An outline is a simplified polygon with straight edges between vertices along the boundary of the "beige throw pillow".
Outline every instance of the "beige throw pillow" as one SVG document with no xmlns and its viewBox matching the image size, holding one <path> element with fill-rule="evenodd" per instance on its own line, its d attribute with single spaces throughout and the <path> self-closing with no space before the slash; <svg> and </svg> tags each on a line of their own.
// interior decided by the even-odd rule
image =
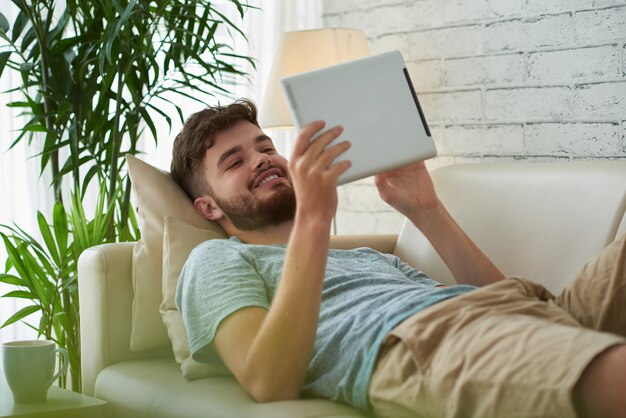
<svg viewBox="0 0 626 418">
<path fill-rule="evenodd" d="M 129 173 L 137 201 L 137 211 L 142 237 L 134 247 L 133 258 L 133 288 L 134 292 L 130 346 L 131 351 L 139 351 L 167 347 L 171 344 L 164 324 L 158 309 L 163 301 L 162 282 L 164 219 L 169 215 L 195 227 L 214 231 L 218 234 L 226 235 L 218 225 L 201 217 L 194 209 L 191 201 L 180 187 L 176 184 L 168 173 L 160 170 L 130 155 L 127 159 Z"/>
<path fill-rule="evenodd" d="M 163 300 L 160 309 L 163 320 L 167 327 L 176 360 L 181 364 L 181 369 L 184 377 L 191 380 L 211 376 L 230 374 L 228 370 L 224 367 L 213 366 L 197 362 L 190 357 L 190 353 L 187 334 L 183 322 L 182 317 L 175 304 L 176 287 L 184 264 L 193 248 L 206 240 L 218 238 L 223 238 L 221 231 L 202 229 L 196 228 L 172 217 L 165 217 L 165 224 L 163 246 Z"/>
</svg>

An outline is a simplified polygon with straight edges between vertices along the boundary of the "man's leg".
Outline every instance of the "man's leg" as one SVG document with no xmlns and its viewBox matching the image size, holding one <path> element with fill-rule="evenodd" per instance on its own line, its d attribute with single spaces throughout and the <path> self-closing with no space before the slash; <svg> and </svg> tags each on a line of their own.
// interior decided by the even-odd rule
<svg viewBox="0 0 626 418">
<path fill-rule="evenodd" d="M 556 303 L 568 312 L 585 327 L 605 332 L 626 336 L 626 234 L 619 239 L 610 244 L 601 254 L 581 268 L 572 284 L 565 289 L 562 294 L 555 299 Z"/>
<path fill-rule="evenodd" d="M 609 348 L 594 359 L 583 373 L 574 391 L 575 402 L 583 417 L 590 418 L 626 418 L 626 345 L 618 345 Z"/>
<path fill-rule="evenodd" d="M 604 356 L 613 346 L 626 345 L 626 338 L 584 328 L 562 308 L 531 292 L 544 289 L 522 280 L 508 279 L 432 306 L 408 318 L 387 336 L 370 383 L 369 398 L 374 410 L 381 417 L 409 417 L 484 418 L 573 417 L 577 415 L 574 400 L 576 393 L 581 394 L 582 404 L 591 407 L 596 395 L 606 396 L 609 401 L 610 394 L 601 394 L 599 389 L 589 392 L 586 381 L 597 382 L 598 378 L 612 378 L 606 384 L 620 384 L 617 375 L 605 375 L 606 367 L 597 370 L 593 363 L 605 364 Z M 614 374 L 619 370 L 615 360 L 611 360 Z M 589 370 L 590 378 L 580 379 Z"/>
</svg>

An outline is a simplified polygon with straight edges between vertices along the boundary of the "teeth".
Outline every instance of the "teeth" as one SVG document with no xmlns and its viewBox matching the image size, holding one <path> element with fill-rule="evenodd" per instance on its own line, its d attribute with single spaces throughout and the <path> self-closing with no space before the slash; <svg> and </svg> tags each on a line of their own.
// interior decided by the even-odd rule
<svg viewBox="0 0 626 418">
<path fill-rule="evenodd" d="M 259 184 L 259 186 L 261 186 L 270 181 L 274 179 L 278 178 L 278 175 L 271 175 L 263 179 Z"/>
</svg>

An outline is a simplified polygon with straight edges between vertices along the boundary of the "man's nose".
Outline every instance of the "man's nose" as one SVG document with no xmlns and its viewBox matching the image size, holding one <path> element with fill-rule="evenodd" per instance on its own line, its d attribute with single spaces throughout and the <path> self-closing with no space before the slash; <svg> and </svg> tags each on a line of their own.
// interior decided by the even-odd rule
<svg viewBox="0 0 626 418">
<path fill-rule="evenodd" d="M 255 161 L 254 167 L 257 169 L 262 168 L 265 166 L 269 165 L 270 161 L 268 155 L 264 153 L 258 153 L 258 155 Z"/>
</svg>

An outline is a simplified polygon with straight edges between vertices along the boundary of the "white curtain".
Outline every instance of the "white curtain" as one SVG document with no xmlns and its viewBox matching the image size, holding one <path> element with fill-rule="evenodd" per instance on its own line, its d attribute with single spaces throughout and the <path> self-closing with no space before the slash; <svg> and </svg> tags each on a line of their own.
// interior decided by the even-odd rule
<svg viewBox="0 0 626 418">
<path fill-rule="evenodd" d="M 39 209 L 47 215 L 52 204 L 53 197 L 49 187 L 50 178 L 39 176 L 39 159 L 33 157 L 37 151 L 28 147 L 25 140 L 9 151 L 10 145 L 16 137 L 16 132 L 23 124 L 16 110 L 6 107 L 7 103 L 18 98 L 6 94 L 0 94 L 0 197 L 0 224 L 17 224 L 31 234 L 37 235 L 35 212 Z M 224 9 L 249 37 L 249 43 L 241 42 L 235 45 L 236 53 L 256 57 L 257 68 L 248 67 L 251 79 L 242 81 L 232 89 L 236 97 L 247 97 L 260 104 L 265 83 L 268 78 L 273 56 L 283 31 L 320 28 L 322 24 L 322 9 L 321 0 L 250 0 L 250 4 L 261 10 L 249 10 L 242 22 L 230 5 L 224 1 Z M 159 137 L 157 146 L 151 138 L 144 139 L 145 160 L 165 170 L 169 169 L 172 142 L 182 124 L 174 118 L 170 134 Z M 0 330 L 0 341 L 35 338 L 36 333 L 21 323 Z M 288 155 L 295 134 L 293 130 L 274 130 L 267 133 L 275 140 L 282 154 Z M 11 298 L 0 300 L 0 324 L 4 322 L 24 304 Z M 185 116 L 201 109 L 203 105 L 177 98 Z M 0 91 L 7 91 L 19 80 L 12 77 L 6 72 L 0 80 Z M 3 11 L 11 23 L 17 15 L 13 4 L 7 4 Z M 6 257 L 4 246 L 0 244 L 0 271 L 4 271 Z M 11 290 L 9 286 L 0 283 L 0 295 Z M 168 132 L 168 125 L 162 124 L 156 128 L 158 132 Z"/>
<path fill-rule="evenodd" d="M 37 236 L 36 211 L 40 211 L 48 217 L 53 200 L 53 194 L 50 188 L 50 175 L 40 176 L 40 161 L 36 156 L 38 148 L 29 146 L 27 140 L 23 140 L 11 149 L 9 149 L 17 136 L 17 132 L 25 122 L 25 118 L 19 116 L 20 109 L 6 107 L 9 102 L 23 99 L 14 93 L 0 93 L 0 224 L 11 226 L 15 223 L 31 235 Z M 37 333 L 20 322 L 0 330 L 0 342 L 10 340 L 35 338 Z M 24 301 L 11 298 L 1 298 L 0 303 L 0 326 L 15 312 L 28 304 Z M 19 75 L 13 74 L 5 67 L 5 72 L 0 80 L 0 92 L 6 92 L 20 82 Z M 17 15 L 17 8 L 8 1 L 2 11 L 11 24 Z M 4 245 L 0 242 L 0 272 L 4 272 L 4 268 L 7 256 Z M 12 290 L 11 286 L 0 282 L 0 296 Z M 0 46 L 6 46 L 1 42 Z"/>
</svg>

